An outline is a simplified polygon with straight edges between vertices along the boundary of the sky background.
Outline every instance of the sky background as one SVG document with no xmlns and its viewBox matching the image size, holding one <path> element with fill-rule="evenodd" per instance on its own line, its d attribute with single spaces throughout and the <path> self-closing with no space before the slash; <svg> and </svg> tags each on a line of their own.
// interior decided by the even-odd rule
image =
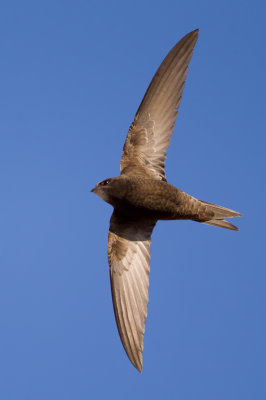
<svg viewBox="0 0 266 400">
<path fill-rule="evenodd" d="M 266 155 L 265 136 L 265 22 L 266 6 L 264 1 L 142 1 L 26 1 L 1 1 L 0 12 L 0 275 L 0 398 L 4 400 L 166 399 L 245 400 L 266 398 L 266 372 L 265 219 L 266 215 L 265 164 Z M 123 144 L 130 124 L 152 76 L 171 47 L 186 34 L 197 27 L 201 30 L 191 63 L 175 129 L 166 164 L 168 181 L 193 196 L 231 208 L 245 215 L 234 221 L 240 228 L 240 233 L 186 221 L 158 222 L 152 238 L 149 306 L 144 345 L 144 361 L 142 374 L 135 370 L 127 358 L 119 339 L 112 308 L 107 259 L 107 234 L 112 208 L 89 191 L 99 180 L 119 175 L 119 165 Z"/>
</svg>

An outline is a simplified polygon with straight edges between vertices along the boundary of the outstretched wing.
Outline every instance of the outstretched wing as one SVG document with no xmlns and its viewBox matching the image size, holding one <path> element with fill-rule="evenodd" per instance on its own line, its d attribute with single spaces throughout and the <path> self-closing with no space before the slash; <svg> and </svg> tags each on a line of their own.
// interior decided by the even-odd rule
<svg viewBox="0 0 266 400">
<path fill-rule="evenodd" d="M 187 35 L 176 44 L 163 61 L 153 78 L 147 90 L 129 130 L 124 146 L 120 166 L 121 174 L 147 175 L 154 178 L 166 180 L 165 175 L 165 164 L 166 152 L 170 142 L 184 86 L 189 64 L 198 36 L 198 29 Z"/>
<path fill-rule="evenodd" d="M 144 221 L 129 221 L 124 217 L 114 211 L 111 218 L 108 239 L 108 256 L 112 295 L 114 311 L 117 325 L 120 337 L 125 350 L 132 364 L 140 371 L 142 370 L 142 363 L 143 341 L 147 312 L 148 296 L 150 261 L 150 252 L 151 234 L 156 222 L 148 220 Z"/>
</svg>

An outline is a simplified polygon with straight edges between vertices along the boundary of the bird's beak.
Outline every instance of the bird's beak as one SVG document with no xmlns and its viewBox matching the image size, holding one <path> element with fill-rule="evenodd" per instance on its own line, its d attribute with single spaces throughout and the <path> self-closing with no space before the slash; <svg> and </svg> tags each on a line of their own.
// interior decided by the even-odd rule
<svg viewBox="0 0 266 400">
<path fill-rule="evenodd" d="M 91 190 L 92 194 L 95 190 L 95 188 L 94 188 Z"/>
</svg>

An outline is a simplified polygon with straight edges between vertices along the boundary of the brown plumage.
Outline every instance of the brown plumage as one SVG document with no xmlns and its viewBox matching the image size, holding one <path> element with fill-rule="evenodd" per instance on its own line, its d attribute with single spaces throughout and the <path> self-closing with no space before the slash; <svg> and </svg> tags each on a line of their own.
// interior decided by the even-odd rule
<svg viewBox="0 0 266 400">
<path fill-rule="evenodd" d="M 150 262 L 150 251 L 151 235 L 157 220 L 187 219 L 233 230 L 239 229 L 223 218 L 240 216 L 241 214 L 220 206 L 198 200 L 167 183 L 165 173 L 165 165 L 166 152 L 170 142 L 184 86 L 189 64 L 198 36 L 198 29 L 184 37 L 168 54 L 157 71 L 148 88 L 129 130 L 124 147 L 120 165 L 121 175 L 115 178 L 111 178 L 98 183 L 92 191 L 115 208 L 111 218 L 108 239 L 108 257 L 113 304 L 119 335 L 129 359 L 138 370 L 142 370 L 143 339 L 147 312 Z"/>
</svg>

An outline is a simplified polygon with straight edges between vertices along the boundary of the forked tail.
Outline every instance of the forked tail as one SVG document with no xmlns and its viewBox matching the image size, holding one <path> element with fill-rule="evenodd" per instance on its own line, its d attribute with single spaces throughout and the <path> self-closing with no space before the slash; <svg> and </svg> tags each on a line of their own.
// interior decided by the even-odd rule
<svg viewBox="0 0 266 400">
<path fill-rule="evenodd" d="M 229 218 L 242 216 L 242 214 L 234 211 L 214 204 L 201 201 L 202 205 L 205 209 L 206 215 L 211 215 L 211 219 L 203 220 L 200 222 L 211 225 L 228 229 L 235 230 L 239 230 L 236 226 L 225 220 L 224 218 Z M 202 208 L 201 211 L 203 211 Z"/>
</svg>

